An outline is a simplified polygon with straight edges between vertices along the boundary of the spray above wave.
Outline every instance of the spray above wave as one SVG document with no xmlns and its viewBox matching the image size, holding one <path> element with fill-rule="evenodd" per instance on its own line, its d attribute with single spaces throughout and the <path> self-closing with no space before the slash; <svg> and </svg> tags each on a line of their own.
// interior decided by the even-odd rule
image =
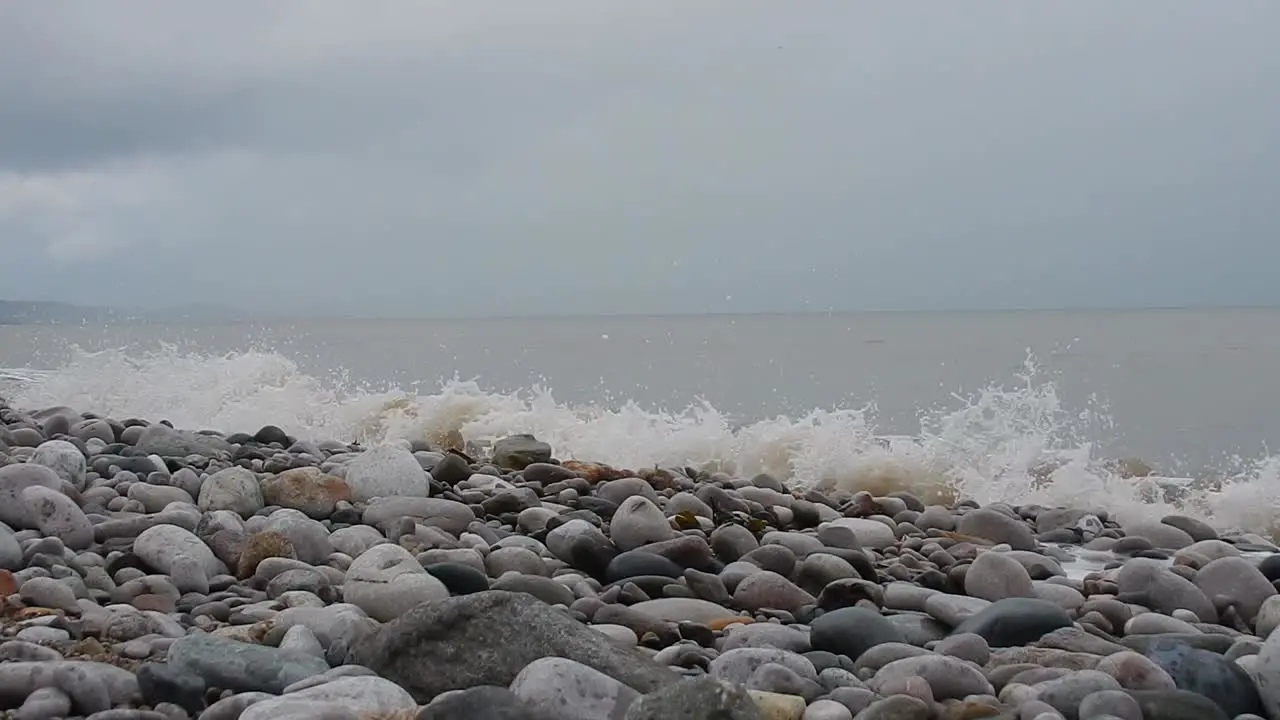
<svg viewBox="0 0 1280 720">
<path fill-rule="evenodd" d="M 1280 517 L 1280 457 L 1242 463 L 1209 483 L 1140 476 L 1105 458 L 1095 457 L 1088 435 L 1111 426 L 1105 410 L 1093 408 L 1074 413 L 1061 406 L 1055 384 L 1039 377 L 1030 358 L 1016 388 L 990 386 L 968 397 L 956 396 L 955 407 L 922 410 L 917 437 L 886 437 L 876 434 L 874 408 L 813 411 L 799 418 L 779 417 L 738 425 L 705 402 L 678 412 L 654 411 L 629 402 L 613 407 L 560 404 L 550 390 L 536 386 L 523 393 L 489 393 L 474 381 L 451 380 L 432 393 L 359 386 L 340 373 L 325 379 L 302 373 L 291 359 L 275 352 L 251 351 L 212 356 L 167 349 L 145 354 L 111 351 L 76 354 L 70 363 L 52 372 L 8 371 L 6 393 L 15 405 L 32 408 L 62 405 L 117 418 L 168 419 L 179 427 L 240 432 L 273 423 L 300 437 L 373 443 L 396 439 L 423 439 L 439 445 L 460 439 L 481 444 L 509 434 L 529 432 L 550 443 L 559 457 L 598 461 L 621 467 L 692 466 L 748 475 L 766 471 L 802 487 L 865 489 L 878 495 L 902 488 L 933 502 L 969 498 L 985 503 L 1001 501 L 1107 509 L 1122 519 L 1155 518 L 1173 511 L 1195 515 L 1220 528 L 1275 536 Z"/>
</svg>

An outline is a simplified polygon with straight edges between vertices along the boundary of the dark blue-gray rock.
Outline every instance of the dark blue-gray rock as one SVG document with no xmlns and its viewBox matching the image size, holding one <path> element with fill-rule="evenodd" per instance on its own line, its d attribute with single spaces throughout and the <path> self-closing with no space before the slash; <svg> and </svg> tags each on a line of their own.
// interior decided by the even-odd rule
<svg viewBox="0 0 1280 720">
<path fill-rule="evenodd" d="M 552 452 L 549 444 L 537 440 L 533 435 L 525 434 L 518 434 L 501 439 L 494 443 L 492 457 L 493 463 L 505 469 L 522 470 L 533 463 L 544 463 L 550 461 Z"/>
<path fill-rule="evenodd" d="M 206 685 L 202 677 L 193 673 L 182 672 L 173 665 L 165 663 L 144 663 L 136 668 L 135 673 L 144 702 L 152 706 L 165 702 L 171 703 L 183 708 L 193 715 L 198 714 L 205 708 L 205 697 Z"/>
<path fill-rule="evenodd" d="M 844 655 L 854 662 L 870 648 L 885 643 L 905 643 L 906 639 L 902 631 L 878 612 L 865 607 L 849 607 L 827 612 L 811 622 L 810 643 L 813 650 L 824 650 L 839 655 Z"/>
<path fill-rule="evenodd" d="M 1231 720 L 1231 716 L 1227 714 L 1212 700 L 1193 692 L 1182 690 L 1126 690 L 1138 703 L 1145 720 Z"/>
<path fill-rule="evenodd" d="M 486 685 L 445 693 L 423 708 L 415 720 L 557 720 L 541 713 L 519 699 L 505 687 Z"/>
<path fill-rule="evenodd" d="M 1145 655 L 1166 671 L 1172 677 L 1177 688 L 1199 694 L 1212 700 L 1230 717 L 1246 713 L 1263 714 L 1262 703 L 1253 680 L 1240 666 L 1217 653 L 1195 648 L 1185 643 L 1164 639 L 1148 648 Z"/>
<path fill-rule="evenodd" d="M 816 650 L 803 653 L 804 657 L 809 660 L 819 674 L 825 670 L 831 668 L 836 668 L 853 672 L 855 669 L 853 662 L 845 656 L 826 651 L 820 651 Z"/>
<path fill-rule="evenodd" d="M 1014 647 L 1033 643 L 1046 634 L 1060 628 L 1072 626 L 1072 622 L 1066 611 L 1056 604 L 1044 600 L 1027 598 L 1007 598 L 996 602 L 972 615 L 955 628 L 952 634 L 971 633 L 984 637 L 991 647 Z"/>
<path fill-rule="evenodd" d="M 605 538 L 586 535 L 579 535 L 570 538 L 566 544 L 566 560 L 573 568 L 584 571 L 593 577 L 602 577 L 617 551 Z"/>
<path fill-rule="evenodd" d="M 280 695 L 287 686 L 304 679 L 324 673 L 330 669 L 325 660 L 312 655 L 234 641 L 202 633 L 197 633 L 177 639 L 170 647 L 166 660 L 175 670 L 200 677 L 208 686 L 237 691 L 261 691 Z"/>
<path fill-rule="evenodd" d="M 1280 579 L 1280 553 L 1272 553 L 1261 560 L 1258 564 L 1258 569 L 1269 581 L 1273 582 Z"/>
<path fill-rule="evenodd" d="M 684 569 L 680 565 L 665 557 L 653 553 L 637 550 L 631 550 L 617 555 L 609 562 L 605 574 L 605 579 L 610 582 L 614 582 L 638 576 L 663 576 L 673 578 L 682 577 Z"/>
<path fill-rule="evenodd" d="M 377 634 L 355 641 L 346 662 L 365 666 L 409 691 L 419 703 L 427 703 L 443 692 L 479 685 L 507 686 L 527 664 L 544 657 L 563 657 L 593 668 L 645 694 L 675 681 L 679 676 L 633 649 L 601 641 L 600 634 L 531 595 L 491 590 L 464 596 L 425 602 L 383 626 Z"/>
<path fill-rule="evenodd" d="M 742 686 L 730 684 L 705 676 L 682 680 L 665 688 L 643 696 L 631 704 L 625 716 L 625 720 L 763 720 L 763 716 L 755 702 Z"/>
<path fill-rule="evenodd" d="M 573 470 L 556 464 L 539 462 L 530 464 L 523 469 L 522 476 L 526 481 L 539 483 L 545 485 L 555 482 L 576 478 L 578 474 Z"/>
<path fill-rule="evenodd" d="M 452 486 L 469 478 L 473 473 L 470 464 L 462 457 L 454 453 L 448 453 L 430 469 L 432 477 L 448 486 Z"/>
<path fill-rule="evenodd" d="M 288 448 L 292 443 L 292 441 L 284 430 L 275 425 L 267 425 L 258 430 L 252 438 L 257 442 L 263 444 L 277 443 L 283 447 Z"/>
<path fill-rule="evenodd" d="M 486 575 L 470 565 L 458 562 L 440 562 L 425 566 L 427 572 L 442 582 L 452 595 L 465 595 L 484 591 L 489 589 L 489 582 Z"/>
</svg>

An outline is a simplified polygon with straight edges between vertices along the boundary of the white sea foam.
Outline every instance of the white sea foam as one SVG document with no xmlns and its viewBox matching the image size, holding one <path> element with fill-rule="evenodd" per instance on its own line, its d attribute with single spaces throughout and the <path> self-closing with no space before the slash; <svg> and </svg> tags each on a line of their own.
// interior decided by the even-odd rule
<svg viewBox="0 0 1280 720">
<path fill-rule="evenodd" d="M 611 406 L 572 406 L 557 401 L 549 388 L 536 387 L 514 394 L 488 392 L 477 382 L 453 380 L 431 393 L 361 387 L 336 374 L 329 379 L 304 374 L 289 357 L 265 350 L 210 356 L 167 349 L 144 355 L 115 351 L 76 354 L 70 363 L 51 371 L 2 371 L 11 403 L 28 408 L 62 405 L 119 418 L 168 419 L 180 428 L 249 431 L 273 423 L 300 437 L 372 443 L 397 438 L 440 440 L 458 436 L 481 444 L 511 433 L 530 432 L 552 444 L 558 457 L 599 461 L 626 468 L 684 465 L 716 468 L 747 475 L 768 471 L 802 487 L 864 488 L 876 493 L 905 488 L 929 499 L 968 497 L 983 503 L 998 501 L 1103 508 L 1125 521 L 1184 511 L 1221 528 L 1275 536 L 1280 516 L 1280 457 L 1267 457 L 1222 469 L 1217 479 L 1126 478 L 1108 458 L 1095 457 L 1086 430 L 1109 426 L 1105 408 L 1064 409 L 1054 383 L 1038 377 L 1031 362 L 1017 387 L 988 387 L 966 397 L 956 396 L 953 407 L 922 410 L 917 437 L 883 437 L 876 433 L 874 407 L 812 413 L 740 424 L 705 403 L 675 413 L 644 408 L 632 402 Z"/>
</svg>

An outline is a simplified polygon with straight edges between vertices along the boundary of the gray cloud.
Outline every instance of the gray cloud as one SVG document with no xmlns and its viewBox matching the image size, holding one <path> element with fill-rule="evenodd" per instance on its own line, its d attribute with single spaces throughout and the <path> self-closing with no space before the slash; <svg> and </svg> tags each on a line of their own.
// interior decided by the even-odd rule
<svg viewBox="0 0 1280 720">
<path fill-rule="evenodd" d="M 0 8 L 0 66 L 21 70 L 0 74 L 0 209 L 0 282 L 8 296 L 150 304 L 194 301 L 381 313 L 637 312 L 1280 302 L 1270 270 L 1280 259 L 1273 196 L 1280 183 L 1280 93 L 1271 33 L 1280 16 L 1274 3 L 1124 5 L 1098 0 L 1056 5 L 913 6 L 845 3 L 796 6 L 757 1 L 627 3 L 569 0 L 503 4 L 388 2 L 377 6 L 232 2 L 199 7 L 139 0 L 82 7 L 13 3 Z"/>
</svg>

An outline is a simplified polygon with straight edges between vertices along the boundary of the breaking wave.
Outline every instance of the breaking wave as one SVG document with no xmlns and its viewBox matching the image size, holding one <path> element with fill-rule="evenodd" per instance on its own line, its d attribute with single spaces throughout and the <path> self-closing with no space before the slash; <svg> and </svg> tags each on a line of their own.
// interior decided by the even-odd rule
<svg viewBox="0 0 1280 720">
<path fill-rule="evenodd" d="M 1063 408 L 1055 383 L 1040 376 L 1031 358 L 1014 386 L 993 385 L 955 398 L 952 406 L 922 409 L 914 436 L 886 436 L 877 432 L 874 405 L 739 423 L 705 402 L 672 413 L 627 402 L 611 405 L 572 405 L 557 401 L 551 388 L 535 386 L 516 393 L 491 392 L 475 381 L 452 379 L 433 392 L 359 385 L 340 372 L 326 378 L 303 373 L 292 359 L 269 350 L 207 355 L 167 347 L 145 354 L 115 350 L 75 353 L 70 362 L 54 370 L 0 370 L 0 392 L 15 406 L 29 409 L 61 405 L 118 418 L 166 419 L 182 428 L 250 432 L 273 423 L 300 437 L 374 443 L 397 439 L 426 440 L 436 445 L 483 444 L 508 434 L 528 432 L 550 443 L 560 459 L 594 460 L 621 467 L 692 466 L 745 475 L 767 472 L 789 480 L 797 488 L 868 490 L 879 495 L 901 488 L 936 502 L 968 497 L 983 503 L 1000 501 L 1106 509 L 1122 519 L 1156 518 L 1174 512 L 1192 514 L 1223 530 L 1248 531 L 1275 538 L 1280 527 L 1280 456 L 1238 460 L 1209 477 L 1161 477 L 1139 460 L 1098 457 L 1089 433 L 1111 428 L 1105 407 Z"/>
</svg>

